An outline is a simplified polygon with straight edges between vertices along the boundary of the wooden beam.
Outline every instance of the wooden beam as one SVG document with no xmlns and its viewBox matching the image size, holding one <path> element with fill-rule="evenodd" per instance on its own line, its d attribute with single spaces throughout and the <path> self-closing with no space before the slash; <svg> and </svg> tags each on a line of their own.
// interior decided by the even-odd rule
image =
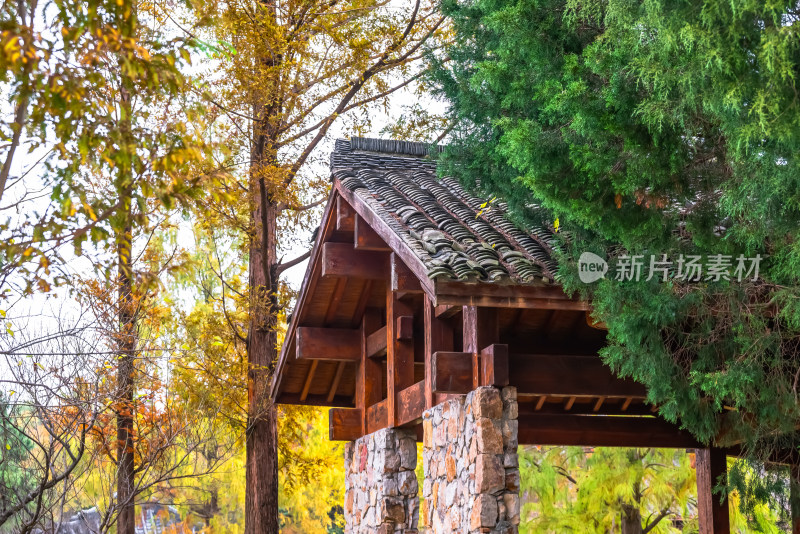
<svg viewBox="0 0 800 534">
<path fill-rule="evenodd" d="M 695 451 L 696 457 L 697 491 L 699 534 L 730 534 L 730 524 L 728 504 L 727 499 L 720 500 L 720 496 L 713 494 L 713 488 L 721 481 L 724 485 L 724 480 L 727 470 L 727 461 L 725 452 L 719 449 L 711 448 L 703 448 Z"/>
<path fill-rule="evenodd" d="M 480 351 L 485 347 L 499 341 L 498 317 L 496 309 L 471 306 L 464 306 L 462 311 L 463 331 L 463 351 L 471 353 L 472 365 L 472 389 L 476 388 L 481 384 L 480 377 Z"/>
<path fill-rule="evenodd" d="M 450 318 L 454 316 L 458 313 L 462 311 L 462 307 L 454 305 L 436 305 L 435 308 L 435 315 L 437 318 L 446 319 Z"/>
<path fill-rule="evenodd" d="M 508 346 L 500 344 L 492 344 L 481 350 L 480 357 L 481 370 L 480 377 L 480 383 L 484 386 L 490 386 L 503 387 L 509 385 L 509 369 Z"/>
<path fill-rule="evenodd" d="M 328 242 L 323 244 L 321 276 L 334 276 L 376 280 L 382 280 L 388 277 L 389 273 L 388 254 L 372 251 L 355 250 L 349 243 Z"/>
<path fill-rule="evenodd" d="M 304 327 L 297 327 L 296 332 L 296 354 L 298 360 L 348 361 L 356 362 L 360 360 L 361 352 L 361 347 L 359 330 L 351 329 Z"/>
<path fill-rule="evenodd" d="M 361 342 L 361 356 L 356 377 L 356 407 L 362 409 L 363 416 L 362 425 L 362 436 L 367 434 L 368 409 L 381 400 L 382 392 L 382 366 L 380 362 L 374 360 L 367 356 L 367 342 L 369 335 L 379 328 L 381 310 L 367 309 L 362 320 L 360 332 Z"/>
<path fill-rule="evenodd" d="M 464 394 L 468 393 L 473 389 L 472 362 L 472 353 L 464 352 L 456 352 L 438 351 L 432 355 L 432 375 L 433 383 L 432 385 L 433 393 L 449 393 Z"/>
<path fill-rule="evenodd" d="M 537 411 L 541 410 L 547 399 L 547 395 L 542 395 L 538 400 L 535 406 L 535 410 Z"/>
<path fill-rule="evenodd" d="M 571 410 L 571 409 L 574 404 L 576 400 L 576 396 L 573 396 L 569 397 L 564 406 L 564 410 L 567 411 Z"/>
<path fill-rule="evenodd" d="M 503 297 L 472 295 L 469 293 L 473 286 L 469 286 L 462 289 L 462 294 L 454 294 L 436 295 L 436 305 L 455 305 L 497 308 L 534 309 L 546 309 L 572 311 L 584 311 L 589 308 L 589 304 L 583 301 L 560 299 L 530 298 L 518 297 Z M 494 284 L 479 284 L 488 286 Z"/>
<path fill-rule="evenodd" d="M 559 286 L 551 285 L 532 286 L 528 285 L 511 285 L 480 283 L 467 284 L 448 280 L 436 279 L 434 288 L 436 305 L 451 305 L 532 309 L 576 310 L 585 311 L 591 309 L 588 302 L 573 299 L 567 296 Z"/>
<path fill-rule="evenodd" d="M 425 396 L 424 392 L 425 384 L 424 380 L 413 385 L 398 392 L 396 400 L 397 411 L 396 426 L 400 426 L 416 422 L 420 420 L 425 409 Z"/>
<path fill-rule="evenodd" d="M 332 441 L 354 441 L 362 436 L 362 424 L 363 414 L 361 409 L 343 408 L 333 408 L 329 410 L 329 439 Z"/>
<path fill-rule="evenodd" d="M 366 250 L 386 252 L 390 252 L 391 248 L 386 243 L 366 222 L 360 215 L 356 215 L 354 234 L 354 248 L 358 250 Z"/>
<path fill-rule="evenodd" d="M 689 433 L 681 430 L 677 426 L 655 417 L 632 417 L 589 415 L 555 414 L 537 414 L 519 414 L 519 444 L 534 445 L 596 446 L 642 447 L 687 448 L 695 447 L 699 444 Z"/>
<path fill-rule="evenodd" d="M 383 326 L 368 336 L 366 342 L 365 351 L 366 357 L 371 358 L 386 355 L 387 340 L 386 327 Z"/>
<path fill-rule="evenodd" d="M 331 384 L 327 398 L 328 403 L 332 401 L 337 391 L 345 368 L 346 362 L 341 361 L 337 365 L 336 371 Z"/>
<path fill-rule="evenodd" d="M 364 435 L 369 434 L 389 426 L 388 407 L 389 403 L 387 398 L 371 406 L 367 409 L 366 424 L 366 430 Z"/>
<path fill-rule="evenodd" d="M 395 331 L 395 336 L 396 340 L 408 341 L 413 340 L 413 329 L 414 317 L 409 315 L 404 316 L 400 316 L 396 318 Z"/>
<path fill-rule="evenodd" d="M 313 394 L 309 393 L 304 400 L 300 401 L 300 393 L 286 393 L 282 392 L 275 401 L 280 404 L 328 407 L 353 407 L 353 398 L 349 395 L 335 395 L 332 400 L 328 400 L 328 394 Z"/>
<path fill-rule="evenodd" d="M 604 396 L 646 398 L 646 390 L 644 386 L 629 379 L 618 379 L 598 356 L 569 355 L 511 354 L 509 358 L 509 369 L 510 385 L 517 387 L 519 393 L 525 394 L 591 397 Z"/>
<path fill-rule="evenodd" d="M 393 253 L 390 255 L 391 283 L 391 290 L 400 293 L 401 296 L 407 293 L 422 293 L 422 288 L 419 280 L 407 266 L 402 261 L 397 254 Z"/>
<path fill-rule="evenodd" d="M 433 354 L 439 351 L 452 351 L 454 342 L 452 329 L 448 323 L 437 315 L 431 299 L 426 295 L 423 302 L 424 322 L 424 338 L 425 394 L 425 408 L 429 409 L 435 405 L 435 383 L 434 379 L 435 371 L 433 364 Z"/>
<path fill-rule="evenodd" d="M 300 397 L 301 402 L 305 401 L 307 397 L 317 368 L 320 360 L 312 360 L 311 364 L 308 371 Z"/>
<path fill-rule="evenodd" d="M 398 339 L 397 330 L 398 318 L 412 315 L 412 310 L 409 305 L 399 300 L 396 295 L 389 287 L 386 294 L 386 308 L 387 326 L 386 330 L 387 364 L 387 374 L 388 426 L 396 426 L 396 419 L 398 414 L 396 406 L 396 393 L 414 384 L 414 348 L 412 340 Z"/>
<path fill-rule="evenodd" d="M 349 204 L 340 195 L 337 199 L 336 222 L 336 230 L 338 231 L 353 232 L 355 228 L 355 212 Z"/>
</svg>

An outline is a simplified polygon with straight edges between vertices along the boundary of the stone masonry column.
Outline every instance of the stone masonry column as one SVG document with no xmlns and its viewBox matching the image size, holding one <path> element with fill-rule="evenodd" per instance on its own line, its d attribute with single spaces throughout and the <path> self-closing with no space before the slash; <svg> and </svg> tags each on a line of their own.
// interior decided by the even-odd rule
<svg viewBox="0 0 800 534">
<path fill-rule="evenodd" d="M 350 534 L 388 534 L 393 533 L 416 534 L 419 512 L 418 482 L 415 472 L 417 461 L 416 436 L 414 431 L 405 429 L 382 429 L 347 444 L 345 450 L 345 533 Z"/>
<path fill-rule="evenodd" d="M 422 529 L 426 534 L 479 533 L 517 534 L 520 521 L 518 442 L 518 409 L 516 388 L 479 387 L 467 395 L 455 398 L 427 410 L 423 416 L 423 453 L 425 477 L 423 486 Z"/>
</svg>

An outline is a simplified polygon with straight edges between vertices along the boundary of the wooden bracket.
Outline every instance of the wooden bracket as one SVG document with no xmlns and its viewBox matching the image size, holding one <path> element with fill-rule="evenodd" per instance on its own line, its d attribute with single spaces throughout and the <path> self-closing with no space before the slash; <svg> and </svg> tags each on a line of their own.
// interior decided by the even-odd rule
<svg viewBox="0 0 800 534">
<path fill-rule="evenodd" d="M 503 387 L 509 385 L 509 365 L 508 346 L 501 344 L 493 344 L 486 347 L 482 350 L 480 355 L 481 369 L 481 385 L 486 386 L 490 386 Z"/>
<path fill-rule="evenodd" d="M 363 414 L 361 409 L 343 408 L 334 408 L 329 410 L 329 439 L 332 441 L 352 441 L 362 437 L 362 422 Z"/>
</svg>

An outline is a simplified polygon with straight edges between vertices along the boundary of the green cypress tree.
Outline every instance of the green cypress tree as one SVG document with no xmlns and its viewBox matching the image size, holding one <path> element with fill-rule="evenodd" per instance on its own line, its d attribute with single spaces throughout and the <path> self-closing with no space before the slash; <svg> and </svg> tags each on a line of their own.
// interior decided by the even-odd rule
<svg viewBox="0 0 800 534">
<path fill-rule="evenodd" d="M 593 301 L 595 317 L 609 325 L 608 346 L 601 355 L 620 374 L 644 383 L 663 416 L 688 428 L 702 441 L 718 445 L 741 444 L 752 460 L 764 462 L 798 451 L 800 420 L 800 283 L 800 92 L 800 5 L 794 0 L 446 0 L 443 7 L 453 22 L 454 39 L 435 75 L 442 93 L 450 102 L 454 143 L 444 156 L 444 170 L 472 185 L 505 197 L 516 217 L 544 217 L 559 224 L 560 283 Z M 618 275 L 623 256 L 642 255 L 643 269 L 640 281 L 617 281 L 611 275 L 589 286 L 579 281 L 576 259 L 586 250 L 604 256 Z M 678 279 L 690 255 L 699 255 L 705 270 L 698 282 Z M 647 277 L 650 256 L 672 262 L 666 281 Z M 729 264 L 730 281 L 707 270 L 716 255 Z M 737 280 L 737 257 L 747 271 L 761 255 L 757 279 L 752 271 Z M 755 495 L 762 491 L 751 487 L 744 495 Z M 753 485 L 769 478 L 749 477 Z"/>
</svg>

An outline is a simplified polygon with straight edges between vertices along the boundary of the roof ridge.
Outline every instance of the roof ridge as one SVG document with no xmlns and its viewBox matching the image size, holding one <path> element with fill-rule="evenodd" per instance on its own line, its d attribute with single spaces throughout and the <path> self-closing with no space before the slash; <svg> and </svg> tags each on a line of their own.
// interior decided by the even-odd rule
<svg viewBox="0 0 800 534">
<path fill-rule="evenodd" d="M 391 154 L 399 154 L 411 156 L 429 156 L 437 152 L 442 152 L 446 146 L 432 143 L 387 139 L 359 137 L 350 137 L 350 149 L 354 151 L 364 151 Z"/>
</svg>

